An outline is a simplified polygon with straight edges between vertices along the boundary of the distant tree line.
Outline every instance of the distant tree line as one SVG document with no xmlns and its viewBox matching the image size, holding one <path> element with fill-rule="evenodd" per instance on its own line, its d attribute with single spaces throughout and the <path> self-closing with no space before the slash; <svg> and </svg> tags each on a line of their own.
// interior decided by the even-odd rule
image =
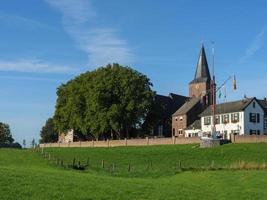
<svg viewBox="0 0 267 200">
<path fill-rule="evenodd" d="M 9 144 L 14 142 L 14 140 L 12 136 L 10 128 L 8 124 L 1 122 L 0 123 L 0 143 L 2 143 Z"/>
<path fill-rule="evenodd" d="M 148 77 L 129 67 L 124 67 L 118 64 L 110 64 L 104 67 L 101 67 L 93 71 L 84 73 L 67 82 L 66 84 L 62 84 L 57 90 L 57 99 L 55 112 L 53 118 L 48 119 L 41 131 L 41 142 L 52 142 L 58 140 L 58 133 L 66 132 L 71 129 L 82 138 L 89 139 L 118 138 L 129 137 L 133 135 L 141 135 L 150 128 L 156 115 L 151 108 L 155 107 L 154 102 L 155 92 L 151 90 L 152 84 Z"/>
<path fill-rule="evenodd" d="M 21 145 L 18 143 L 14 143 L 14 140 L 11 133 L 10 126 L 6 123 L 0 122 L 0 149 L 1 147 L 6 148 L 21 148 Z"/>
</svg>

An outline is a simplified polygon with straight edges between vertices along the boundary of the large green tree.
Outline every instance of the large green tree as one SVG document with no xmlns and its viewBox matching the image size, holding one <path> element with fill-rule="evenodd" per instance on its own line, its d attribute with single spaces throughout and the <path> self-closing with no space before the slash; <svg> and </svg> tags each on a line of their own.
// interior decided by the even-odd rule
<svg viewBox="0 0 267 200">
<path fill-rule="evenodd" d="M 14 139 L 13 140 L 9 125 L 4 123 L 0 122 L 0 143 L 5 143 L 10 144 L 8 143 L 13 143 Z"/>
<path fill-rule="evenodd" d="M 144 75 L 131 68 L 121 66 L 118 64 L 111 64 L 97 69 L 91 72 L 87 72 L 79 76 L 65 84 L 60 86 L 57 91 L 57 101 L 55 115 L 54 117 L 55 125 L 58 131 L 65 131 L 69 129 L 73 129 L 79 131 L 85 135 L 89 134 L 97 138 L 102 135 L 117 135 L 118 137 L 127 136 L 130 129 L 142 124 L 151 106 L 154 97 L 154 93 L 151 89 L 152 84 L 148 78 Z"/>
<path fill-rule="evenodd" d="M 57 142 L 58 140 L 58 136 L 57 132 L 55 128 L 54 122 L 52 118 L 49 118 L 46 122 L 44 126 L 42 128 L 40 132 L 41 140 L 40 138 L 40 143 L 44 143 Z M 35 143 L 35 142 L 36 141 L 32 142 Z"/>
</svg>

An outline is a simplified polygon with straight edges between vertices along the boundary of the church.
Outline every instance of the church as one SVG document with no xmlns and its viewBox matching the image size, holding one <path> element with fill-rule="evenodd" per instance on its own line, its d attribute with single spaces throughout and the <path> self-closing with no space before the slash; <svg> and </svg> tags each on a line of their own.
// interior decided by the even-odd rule
<svg viewBox="0 0 267 200">
<path fill-rule="evenodd" d="M 201 47 L 194 78 L 189 84 L 189 97 L 187 101 L 178 109 L 172 114 L 172 136 L 185 136 L 186 129 L 193 129 L 197 130 L 201 128 L 200 125 L 200 119 L 199 114 L 203 112 L 212 102 L 212 99 L 209 91 L 211 90 L 211 77 L 205 51 L 203 44 Z"/>
<path fill-rule="evenodd" d="M 197 64 L 194 78 L 189 84 L 189 96 L 184 96 L 176 94 L 171 93 L 167 96 L 160 95 L 156 94 L 155 100 L 157 107 L 162 108 L 158 117 L 158 119 L 151 132 L 151 136 L 163 137 L 180 136 L 185 136 L 186 128 L 194 129 L 197 131 L 200 127 L 200 121 L 199 114 L 206 108 L 210 105 L 212 101 L 210 93 L 211 85 L 211 77 L 205 52 L 204 45 L 202 45 L 200 51 Z"/>
<path fill-rule="evenodd" d="M 237 101 L 224 103 L 220 104 L 216 104 L 216 95 L 212 96 L 212 91 L 216 86 L 211 76 L 206 56 L 204 45 L 202 44 L 197 62 L 195 73 L 192 81 L 188 84 L 189 92 L 189 96 L 185 96 L 172 93 L 167 96 L 156 94 L 154 101 L 154 107 L 147 117 L 148 122 L 152 122 L 144 132 L 146 133 L 142 136 L 155 137 L 190 137 L 207 135 L 211 135 L 211 130 L 215 127 L 215 131 L 220 134 L 224 139 L 229 139 L 232 133 L 241 135 L 250 134 L 256 134 L 258 135 L 267 134 L 267 99 L 260 100 L 256 98 L 245 98 Z M 81 138 L 75 138 L 75 135 L 71 129 L 67 135 L 61 134 L 59 138 L 59 142 L 68 142 L 76 140 L 81 140 Z M 141 137 L 140 136 L 132 133 L 131 138 Z M 214 107 L 215 109 L 215 115 L 213 115 Z M 213 107 L 213 101 L 215 102 L 215 106 Z M 213 118 L 215 116 L 215 121 Z"/>
<path fill-rule="evenodd" d="M 211 134 L 212 124 L 213 121 L 212 110 L 213 99 L 211 94 L 212 86 L 212 80 L 206 56 L 204 45 L 202 44 L 199 55 L 193 80 L 189 84 L 189 96 L 187 97 L 171 93 L 169 96 L 156 95 L 156 101 L 165 108 L 161 115 L 161 118 L 155 127 L 152 135 L 156 136 L 165 137 L 173 136 L 174 137 L 185 137 L 200 136 L 204 133 L 207 134 Z M 266 98 L 262 100 L 255 98 L 245 98 L 237 101 L 218 104 L 215 107 L 215 126 L 216 132 L 220 133 L 225 138 L 230 138 L 230 134 L 237 134 L 241 135 L 248 134 L 267 134 L 267 102 Z M 166 123 L 168 118 L 171 119 L 171 124 Z M 216 95 L 214 101 L 216 105 Z M 216 84 L 214 82 L 215 87 L 216 89 Z"/>
</svg>

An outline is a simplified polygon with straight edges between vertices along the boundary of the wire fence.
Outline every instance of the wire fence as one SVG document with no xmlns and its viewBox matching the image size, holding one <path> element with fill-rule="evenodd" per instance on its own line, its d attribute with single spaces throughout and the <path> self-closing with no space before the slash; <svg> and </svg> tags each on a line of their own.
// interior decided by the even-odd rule
<svg viewBox="0 0 267 200">
<path fill-rule="evenodd" d="M 66 160 L 55 155 L 50 152 L 44 151 L 44 148 L 38 148 L 34 150 L 51 164 L 66 169 L 70 169 L 82 171 L 87 171 L 99 173 L 106 173 L 117 176 L 134 176 L 138 177 L 149 176 L 158 176 L 174 174 L 183 172 L 188 171 L 218 171 L 222 170 L 226 171 L 243 170 L 267 170 L 267 164 L 264 162 L 261 163 L 257 162 L 247 162 L 243 160 L 239 160 L 229 164 L 216 163 L 216 161 L 212 160 L 208 163 L 201 165 L 194 164 L 185 161 L 179 160 L 172 163 L 169 166 L 165 163 L 154 163 L 148 160 L 141 164 L 130 162 L 119 163 L 105 160 L 103 159 L 99 159 L 95 160 L 89 157 L 81 159 L 77 157 L 70 158 Z"/>
</svg>

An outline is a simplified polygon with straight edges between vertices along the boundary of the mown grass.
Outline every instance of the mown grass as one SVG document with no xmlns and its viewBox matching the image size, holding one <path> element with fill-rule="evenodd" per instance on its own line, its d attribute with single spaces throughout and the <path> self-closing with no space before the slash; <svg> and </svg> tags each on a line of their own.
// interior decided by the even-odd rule
<svg viewBox="0 0 267 200">
<path fill-rule="evenodd" d="M 101 173 L 90 170 L 86 172 L 62 168 L 43 158 L 39 153 L 28 150 L 22 150 L 0 149 L 0 199 L 42 199 L 140 199 L 248 199 L 267 199 L 267 170 L 260 170 L 218 171 L 188 171 L 176 174 L 172 176 L 168 173 L 168 177 L 164 171 L 158 178 L 144 177 L 138 176 L 138 178 L 128 177 L 115 177 L 105 173 Z M 170 154 L 170 159 L 175 157 L 175 151 L 181 152 L 179 159 L 184 159 L 189 158 L 190 163 L 208 163 L 211 159 L 222 164 L 227 164 L 236 160 L 245 160 L 249 162 L 264 162 L 266 158 L 267 145 L 261 144 L 253 145 L 227 145 L 223 147 L 223 154 L 227 152 L 224 158 L 232 160 L 228 161 L 217 157 L 221 152 L 220 148 L 200 150 L 189 145 L 179 146 L 148 147 L 143 149 L 135 148 L 91 149 L 48 149 L 55 154 L 60 155 L 67 160 L 72 160 L 72 156 L 79 153 L 80 158 L 82 155 L 78 152 L 84 152 L 84 159 L 89 155 L 102 156 L 98 159 L 104 158 L 113 160 L 116 158 L 118 162 L 125 163 L 129 161 L 135 161 L 141 165 L 148 160 L 141 157 L 151 154 L 151 160 L 155 163 L 173 163 L 166 158 Z"/>
<path fill-rule="evenodd" d="M 267 144 L 229 144 L 211 149 L 202 149 L 195 145 L 178 145 L 162 146 L 136 147 L 102 148 L 48 148 L 44 151 L 60 159 L 66 164 L 72 165 L 74 158 L 76 163 L 79 161 L 83 164 L 89 164 L 87 171 L 99 173 L 104 173 L 112 175 L 127 177 L 156 177 L 173 175 L 181 171 L 193 170 L 197 171 L 210 169 L 208 170 L 230 169 L 228 170 L 240 169 L 267 168 Z"/>
</svg>

